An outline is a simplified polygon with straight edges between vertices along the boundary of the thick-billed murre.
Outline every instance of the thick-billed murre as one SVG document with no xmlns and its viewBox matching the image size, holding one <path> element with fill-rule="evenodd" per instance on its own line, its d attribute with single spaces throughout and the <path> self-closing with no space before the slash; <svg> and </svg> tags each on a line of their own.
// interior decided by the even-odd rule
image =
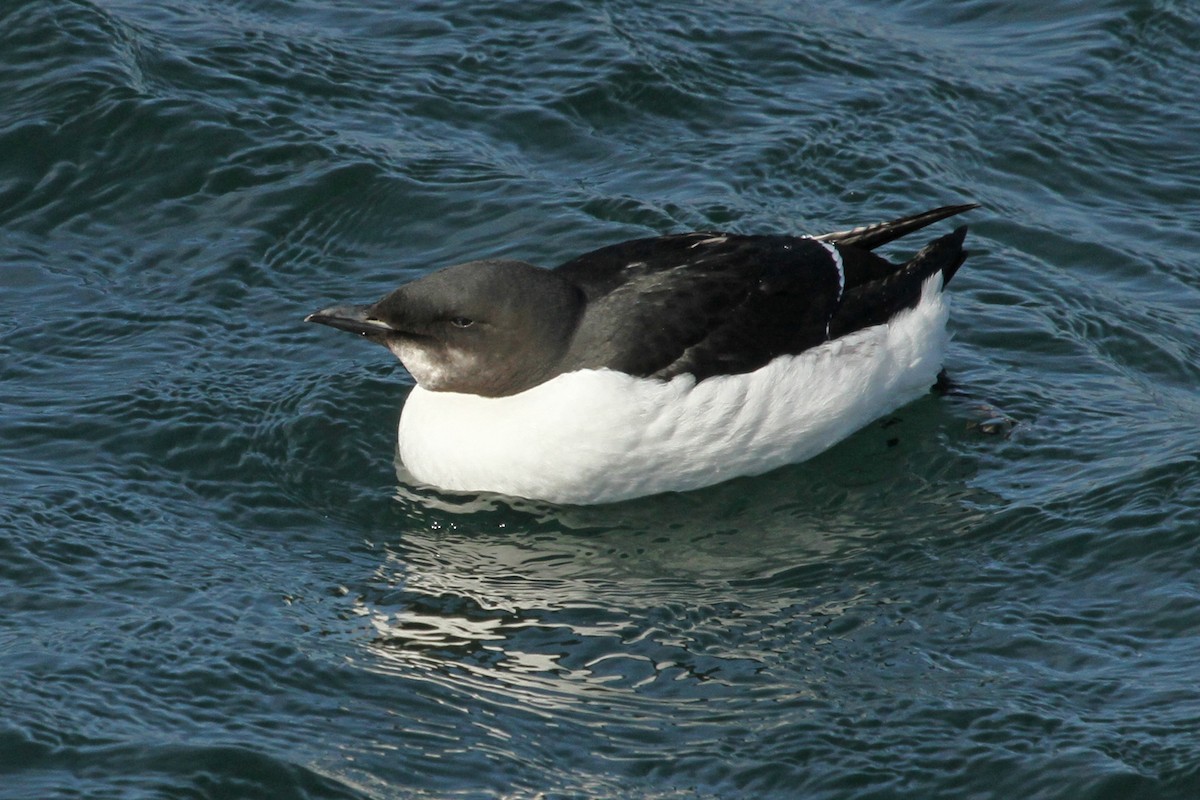
<svg viewBox="0 0 1200 800">
<path fill-rule="evenodd" d="M 566 503 L 607 502 L 666 491 L 694 489 L 740 475 L 753 475 L 811 457 L 868 423 L 925 393 L 943 365 L 948 310 L 941 291 L 963 261 L 964 226 L 936 240 L 901 265 L 874 254 L 874 248 L 976 206 L 968 204 L 940 208 L 902 219 L 811 237 L 703 232 L 639 239 L 601 248 L 548 270 L 515 260 L 484 260 L 451 266 L 402 286 L 372 305 L 331 307 L 305 319 L 353 332 L 389 347 L 416 380 L 398 425 L 400 457 L 414 478 L 445 489 L 494 492 Z"/>
</svg>

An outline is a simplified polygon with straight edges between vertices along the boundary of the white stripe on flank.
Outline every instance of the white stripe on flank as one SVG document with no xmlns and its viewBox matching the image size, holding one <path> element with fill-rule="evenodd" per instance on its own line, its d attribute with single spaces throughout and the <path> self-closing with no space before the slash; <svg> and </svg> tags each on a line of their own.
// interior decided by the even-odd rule
<svg viewBox="0 0 1200 800">
<path fill-rule="evenodd" d="M 845 285 L 845 276 L 843 260 L 839 251 L 835 245 L 828 242 L 817 240 L 829 253 L 838 276 L 838 301 L 840 302 L 844 293 Z M 827 338 L 830 333 L 830 321 L 827 321 L 826 332 Z"/>
<path fill-rule="evenodd" d="M 839 285 L 838 292 L 838 300 L 840 301 L 844 292 L 845 286 L 845 277 L 843 260 L 839 251 L 834 244 L 827 242 L 818 240 L 823 247 L 830 253 L 834 266 L 837 272 Z"/>
</svg>

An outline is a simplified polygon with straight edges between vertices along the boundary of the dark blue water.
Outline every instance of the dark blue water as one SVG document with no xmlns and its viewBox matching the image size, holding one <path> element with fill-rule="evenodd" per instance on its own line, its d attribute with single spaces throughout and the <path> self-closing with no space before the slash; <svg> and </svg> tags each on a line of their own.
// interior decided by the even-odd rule
<svg viewBox="0 0 1200 800">
<path fill-rule="evenodd" d="M 1194 798 L 1200 796 L 1200 39 L 1200 9 L 1185 0 L 1082 2 L 542 2 L 7 2 L 0 3 L 0 796 L 7 798 Z M 396 478 L 395 423 L 411 380 L 386 352 L 300 321 L 330 301 L 367 300 L 435 267 L 498 253 L 547 264 L 633 236 L 697 229 L 822 232 L 969 199 L 984 205 L 969 215 L 971 259 L 952 285 L 951 394 L 925 398 L 806 464 L 696 492 L 591 509 L 439 494 Z"/>
</svg>

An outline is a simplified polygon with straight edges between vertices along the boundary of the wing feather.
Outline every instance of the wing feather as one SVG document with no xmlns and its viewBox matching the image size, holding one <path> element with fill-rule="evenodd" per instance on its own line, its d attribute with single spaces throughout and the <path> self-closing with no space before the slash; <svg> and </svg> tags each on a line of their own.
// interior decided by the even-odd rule
<svg viewBox="0 0 1200 800">
<path fill-rule="evenodd" d="M 564 263 L 555 271 L 576 284 L 589 301 L 559 371 L 610 368 L 641 377 L 667 378 L 692 373 L 698 381 L 715 375 L 753 371 L 781 355 L 791 355 L 865 327 L 885 323 L 898 312 L 916 303 L 924 280 L 940 270 L 947 282 L 966 256 L 962 249 L 965 227 L 934 241 L 906 263 L 895 265 L 870 249 L 975 206 L 965 205 L 945 207 L 891 222 L 816 237 L 760 236 L 704 232 L 641 239 L 606 247 Z"/>
</svg>

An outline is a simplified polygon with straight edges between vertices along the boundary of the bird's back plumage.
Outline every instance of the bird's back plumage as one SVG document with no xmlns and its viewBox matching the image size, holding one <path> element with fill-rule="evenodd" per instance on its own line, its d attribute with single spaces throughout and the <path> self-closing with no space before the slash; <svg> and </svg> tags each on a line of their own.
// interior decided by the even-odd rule
<svg viewBox="0 0 1200 800">
<path fill-rule="evenodd" d="M 937 271 L 948 281 L 966 256 L 962 251 L 965 227 L 937 240 L 908 262 L 896 265 L 871 251 L 875 247 L 974 206 L 951 206 L 895 221 L 820 238 L 779 235 L 746 235 L 706 232 L 639 239 L 603 248 L 565 262 L 553 271 L 580 288 L 589 303 L 563 362 L 563 372 L 581 368 L 611 368 L 641 377 L 669 378 L 686 372 L 701 380 L 716 375 L 752 371 L 782 355 L 792 355 L 864 327 L 881 323 L 916 303 L 923 281 Z"/>
</svg>

